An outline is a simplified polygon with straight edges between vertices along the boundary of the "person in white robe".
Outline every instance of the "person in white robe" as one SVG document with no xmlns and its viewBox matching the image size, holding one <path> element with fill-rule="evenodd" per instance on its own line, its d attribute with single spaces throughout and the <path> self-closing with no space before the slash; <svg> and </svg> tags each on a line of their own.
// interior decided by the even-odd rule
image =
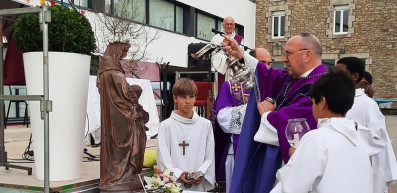
<svg viewBox="0 0 397 193">
<path fill-rule="evenodd" d="M 231 78 L 227 69 L 226 59 L 227 57 L 224 51 L 222 50 L 214 54 L 211 58 L 211 62 L 213 69 L 215 69 L 217 73 L 215 73 L 215 80 L 218 84 L 214 84 L 214 96 L 216 97 L 218 93 L 219 90 L 225 81 L 232 79 Z M 222 26 L 224 34 L 215 34 L 211 40 L 211 43 L 217 45 L 221 45 L 222 41 L 224 40 L 224 36 L 230 37 L 230 38 L 235 40 L 238 44 L 243 45 L 244 43 L 243 37 L 235 33 L 235 22 L 233 18 L 229 16 L 224 19 Z"/>
<path fill-rule="evenodd" d="M 364 145 L 357 131 L 358 127 L 353 120 L 343 117 L 353 104 L 354 96 L 354 83 L 341 72 L 331 72 L 321 76 L 312 86 L 310 92 L 310 96 L 313 103 L 313 114 L 318 123 L 318 129 L 309 131 L 301 140 L 296 150 L 287 164 L 277 172 L 277 177 L 281 182 L 270 192 L 297 193 L 317 192 L 328 193 L 372 193 L 372 171 L 369 152 Z"/>
<path fill-rule="evenodd" d="M 189 187 L 182 185 L 181 188 L 185 190 L 198 191 L 208 191 L 214 188 L 215 182 L 215 166 L 214 141 L 212 125 L 210 121 L 201 117 L 192 109 L 194 104 L 197 93 L 197 88 L 191 80 L 184 78 L 177 81 L 172 90 L 174 100 L 177 105 L 178 110 L 174 110 L 169 118 L 161 122 L 158 138 L 157 163 L 161 170 L 170 169 L 177 180 L 183 184 L 189 184 L 193 186 Z M 184 177 L 188 173 L 197 173 L 202 172 L 203 177 L 195 180 L 189 180 Z"/>
<path fill-rule="evenodd" d="M 356 88 L 354 103 L 351 109 L 347 112 L 346 117 L 369 129 L 359 129 L 359 133 L 361 137 L 366 143 L 367 148 L 371 151 L 374 156 L 371 157 L 374 179 L 374 193 L 380 193 L 387 192 L 387 186 L 397 183 L 397 163 L 390 139 L 386 129 L 385 117 L 384 117 L 375 101 L 367 96 L 362 88 Z M 338 60 L 335 70 L 338 71 L 344 71 L 356 84 L 361 81 L 365 71 L 365 67 L 361 60 L 355 57 L 345 57 Z"/>
</svg>

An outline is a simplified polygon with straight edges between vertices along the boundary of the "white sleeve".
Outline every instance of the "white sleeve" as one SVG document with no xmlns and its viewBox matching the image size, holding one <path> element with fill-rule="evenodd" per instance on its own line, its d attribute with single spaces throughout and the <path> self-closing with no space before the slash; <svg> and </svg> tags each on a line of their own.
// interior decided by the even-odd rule
<svg viewBox="0 0 397 193">
<path fill-rule="evenodd" d="M 307 133 L 302 139 L 300 144 L 296 151 L 290 159 L 288 163 L 282 168 L 277 171 L 277 177 L 280 181 L 282 188 L 283 193 L 310 192 L 317 179 L 323 175 L 325 167 L 324 163 L 326 163 L 326 157 L 322 141 L 314 136 L 311 136 L 311 133 Z M 303 179 L 302 174 L 305 174 Z"/>
<path fill-rule="evenodd" d="M 215 183 L 215 145 L 213 131 L 212 125 L 210 122 L 207 127 L 208 131 L 208 134 L 206 139 L 207 143 L 205 153 L 205 158 L 203 163 L 197 171 L 201 171 L 204 175 L 205 181 L 204 179 L 203 184 L 205 188 L 205 190 L 210 190 L 214 187 Z"/>
<path fill-rule="evenodd" d="M 273 125 L 267 120 L 267 117 L 270 112 L 266 112 L 261 116 L 261 120 L 259 128 L 256 134 L 255 135 L 254 140 L 258 142 L 264 143 L 276 146 L 279 146 L 278 136 L 277 131 Z"/>
<path fill-rule="evenodd" d="M 245 105 L 241 105 L 232 107 L 226 107 L 222 109 L 218 112 L 217 119 L 220 126 L 222 130 L 226 133 L 236 134 L 240 134 L 243 122 L 247 104 L 243 104 Z"/>
<path fill-rule="evenodd" d="M 258 62 L 258 60 L 250 55 L 248 52 L 245 52 L 243 57 L 244 59 L 244 61 L 247 66 L 250 70 L 251 71 L 253 71 L 253 73 L 256 69 Z"/>
</svg>

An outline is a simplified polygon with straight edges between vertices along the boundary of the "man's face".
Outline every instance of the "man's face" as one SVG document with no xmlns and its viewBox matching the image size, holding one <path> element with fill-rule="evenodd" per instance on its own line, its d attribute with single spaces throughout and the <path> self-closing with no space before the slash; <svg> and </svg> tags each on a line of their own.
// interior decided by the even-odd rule
<svg viewBox="0 0 397 193">
<path fill-rule="evenodd" d="M 255 55 L 256 53 L 256 59 L 258 59 L 258 61 L 264 63 L 268 69 L 272 67 L 272 63 L 273 63 L 270 53 L 264 49 L 257 49 Z"/>
<path fill-rule="evenodd" d="M 302 37 L 298 36 L 294 36 L 287 41 L 284 52 L 283 61 L 285 64 L 289 74 L 290 75 L 295 79 L 299 77 L 304 73 L 306 72 L 304 59 L 305 55 L 308 50 L 307 48 L 303 48 L 300 43 L 302 38 Z"/>
<path fill-rule="evenodd" d="M 232 34 L 235 28 L 235 24 L 234 20 L 230 18 L 226 18 L 223 23 L 222 25 L 224 30 L 227 34 Z"/>
</svg>

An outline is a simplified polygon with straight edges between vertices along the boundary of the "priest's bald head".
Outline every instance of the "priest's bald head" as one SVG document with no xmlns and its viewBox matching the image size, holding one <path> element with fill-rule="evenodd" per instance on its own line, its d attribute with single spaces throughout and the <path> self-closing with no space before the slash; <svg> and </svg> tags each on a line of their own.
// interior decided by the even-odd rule
<svg viewBox="0 0 397 193">
<path fill-rule="evenodd" d="M 265 64 L 268 69 L 272 67 L 273 60 L 270 54 L 266 49 L 262 48 L 256 48 L 252 50 L 248 53 L 252 56 L 255 57 L 258 61 L 263 63 L 264 64 Z"/>
<path fill-rule="evenodd" d="M 225 32 L 225 33 L 230 34 L 232 34 L 235 28 L 235 23 L 233 18 L 229 16 L 230 17 L 226 17 L 224 20 L 222 25 Z"/>
<path fill-rule="evenodd" d="M 299 77 L 306 72 L 321 64 L 322 47 L 320 42 L 317 37 L 310 33 L 301 33 L 290 38 L 287 42 L 284 50 L 283 61 L 285 64 L 289 74 L 295 79 Z"/>
</svg>

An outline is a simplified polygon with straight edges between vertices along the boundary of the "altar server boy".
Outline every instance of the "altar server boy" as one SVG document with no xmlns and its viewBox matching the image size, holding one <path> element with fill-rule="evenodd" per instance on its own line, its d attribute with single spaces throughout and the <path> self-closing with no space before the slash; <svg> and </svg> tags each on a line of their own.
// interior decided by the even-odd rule
<svg viewBox="0 0 397 193">
<path fill-rule="evenodd" d="M 210 121 L 198 115 L 193 109 L 197 94 L 197 88 L 192 80 L 182 78 L 176 82 L 172 89 L 173 98 L 178 110 L 174 110 L 169 118 L 161 122 L 158 138 L 157 164 L 162 170 L 169 169 L 174 172 L 174 177 L 183 184 L 181 188 L 185 190 L 200 191 L 207 191 L 214 188 L 215 180 L 215 166 L 214 139 L 212 126 Z"/>
<path fill-rule="evenodd" d="M 280 182 L 271 192 L 302 193 L 314 192 L 329 193 L 372 193 L 373 188 L 372 177 L 372 172 L 369 152 L 364 146 L 357 131 L 358 125 L 352 120 L 345 118 L 347 111 L 352 107 L 355 94 L 355 86 L 351 79 L 347 78 L 345 74 L 341 72 L 331 72 L 323 75 L 312 85 L 310 92 L 310 96 L 313 103 L 313 114 L 318 123 L 318 129 L 308 132 L 301 140 L 297 149 L 287 164 L 277 172 L 277 177 Z"/>
</svg>

